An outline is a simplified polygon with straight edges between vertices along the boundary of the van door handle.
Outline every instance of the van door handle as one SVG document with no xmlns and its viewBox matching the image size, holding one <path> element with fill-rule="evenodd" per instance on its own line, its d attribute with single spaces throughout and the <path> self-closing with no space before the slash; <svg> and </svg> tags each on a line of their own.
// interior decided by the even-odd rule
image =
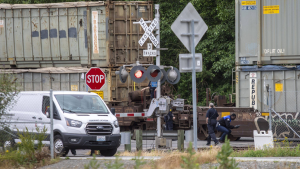
<svg viewBox="0 0 300 169">
<path fill-rule="evenodd" d="M 36 119 L 36 117 L 34 116 L 31 118 Z"/>
<path fill-rule="evenodd" d="M 40 118 L 37 119 L 42 120 L 41 116 Z"/>
</svg>

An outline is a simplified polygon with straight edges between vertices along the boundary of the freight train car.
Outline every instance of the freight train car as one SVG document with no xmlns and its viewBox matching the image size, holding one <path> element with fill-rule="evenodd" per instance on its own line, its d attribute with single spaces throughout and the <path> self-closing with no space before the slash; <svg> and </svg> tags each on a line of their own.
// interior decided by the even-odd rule
<svg viewBox="0 0 300 169">
<path fill-rule="evenodd" d="M 58 90 L 86 91 L 82 73 L 86 73 L 89 67 L 100 67 L 106 75 L 106 79 L 105 86 L 98 92 L 106 102 L 122 102 L 128 100 L 127 96 L 130 91 L 142 89 L 148 85 L 148 80 L 138 84 L 133 83 L 130 79 L 124 84 L 117 80 L 115 72 L 120 65 L 136 63 L 137 60 L 141 63 L 149 64 L 153 62 L 153 57 L 142 57 L 143 51 L 146 47 L 146 43 L 141 47 L 138 43 L 139 38 L 144 34 L 144 30 L 139 26 L 132 23 L 140 20 L 140 18 L 147 20 L 153 20 L 153 5 L 151 1 L 136 1 L 132 2 L 118 1 L 99 1 L 95 2 L 73 2 L 42 4 L 0 4 L 0 73 L 16 73 L 16 81 L 22 91 L 43 91 L 51 89 Z"/>
</svg>

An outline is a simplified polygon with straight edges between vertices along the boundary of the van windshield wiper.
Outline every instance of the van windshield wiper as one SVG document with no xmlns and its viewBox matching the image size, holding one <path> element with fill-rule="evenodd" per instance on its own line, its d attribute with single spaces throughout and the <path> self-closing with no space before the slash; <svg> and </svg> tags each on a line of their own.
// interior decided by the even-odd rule
<svg viewBox="0 0 300 169">
<path fill-rule="evenodd" d="M 67 111 L 73 113 L 77 113 L 73 111 L 68 109 L 63 109 L 61 110 Z"/>
</svg>

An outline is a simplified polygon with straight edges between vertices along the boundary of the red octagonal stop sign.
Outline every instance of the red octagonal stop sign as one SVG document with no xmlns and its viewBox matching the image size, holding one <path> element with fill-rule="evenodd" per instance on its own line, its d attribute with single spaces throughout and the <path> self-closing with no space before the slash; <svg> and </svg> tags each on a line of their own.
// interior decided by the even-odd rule
<svg viewBox="0 0 300 169">
<path fill-rule="evenodd" d="M 100 68 L 91 68 L 86 74 L 86 84 L 93 90 L 100 90 L 105 83 L 105 75 Z"/>
</svg>

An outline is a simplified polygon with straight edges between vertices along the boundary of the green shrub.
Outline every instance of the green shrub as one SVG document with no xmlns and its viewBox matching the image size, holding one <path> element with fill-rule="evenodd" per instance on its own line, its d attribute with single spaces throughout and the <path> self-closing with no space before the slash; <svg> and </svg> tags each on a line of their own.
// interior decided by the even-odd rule
<svg viewBox="0 0 300 169">
<path fill-rule="evenodd" d="M 218 161 L 220 165 L 219 168 L 222 169 L 237 169 L 237 168 L 238 162 L 237 164 L 233 158 L 232 159 L 228 159 L 228 158 L 231 154 L 233 151 L 232 146 L 231 148 L 230 143 L 226 135 L 225 143 L 222 147 L 220 153 L 218 153 L 217 157 L 217 161 Z"/>
<path fill-rule="evenodd" d="M 50 157 L 48 149 L 44 150 L 42 149 L 43 147 L 42 141 L 46 138 L 45 134 L 47 130 L 45 127 L 41 130 L 37 127 L 36 129 L 37 133 L 30 133 L 26 127 L 25 131 L 21 132 L 18 129 L 18 136 L 21 141 L 14 146 L 17 146 L 10 149 L 12 151 L 6 150 L 8 151 L 4 154 L 0 156 L 0 164 L 3 163 L 11 163 L 11 164 L 16 166 L 21 165 L 19 166 L 30 165 L 35 164 L 40 162 L 42 163 L 45 158 L 49 158 Z M 35 146 L 34 141 L 35 140 L 39 141 L 38 142 L 37 146 Z"/>
<path fill-rule="evenodd" d="M 143 152 L 139 151 L 136 153 L 136 154 L 134 159 L 132 159 L 136 162 L 135 163 L 134 169 L 140 169 L 141 166 L 145 164 L 146 164 L 146 163 L 143 158 L 142 156 L 141 158 L 141 153 Z"/>
<path fill-rule="evenodd" d="M 97 156 L 94 154 L 93 155 L 93 159 L 90 160 L 89 164 L 85 165 L 84 168 L 85 169 L 90 169 L 91 166 L 91 169 L 98 169 L 100 167 L 100 163 L 99 165 L 98 162 L 95 157 Z"/>
<path fill-rule="evenodd" d="M 181 156 L 181 157 L 183 161 L 183 163 L 181 165 L 182 168 L 187 169 L 195 169 L 199 168 L 199 164 L 195 162 L 197 161 L 197 159 L 194 155 L 197 153 L 193 150 L 192 142 L 190 142 L 188 147 L 187 149 L 188 155 L 186 156 Z"/>
</svg>

